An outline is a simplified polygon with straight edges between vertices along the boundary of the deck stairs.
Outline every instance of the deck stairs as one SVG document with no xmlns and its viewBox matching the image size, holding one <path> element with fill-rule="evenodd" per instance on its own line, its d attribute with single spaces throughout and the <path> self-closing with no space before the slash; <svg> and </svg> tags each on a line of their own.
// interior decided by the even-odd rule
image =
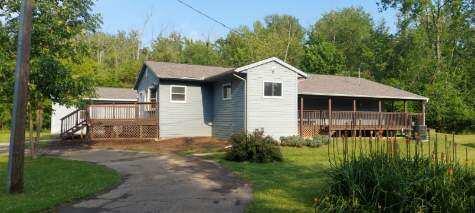
<svg viewBox="0 0 475 213">
<path fill-rule="evenodd" d="M 61 128 L 60 137 L 63 139 L 70 139 L 74 137 L 78 132 L 83 131 L 83 130 L 88 128 L 88 124 L 86 116 L 86 110 L 82 109 L 78 109 L 61 118 Z"/>
</svg>

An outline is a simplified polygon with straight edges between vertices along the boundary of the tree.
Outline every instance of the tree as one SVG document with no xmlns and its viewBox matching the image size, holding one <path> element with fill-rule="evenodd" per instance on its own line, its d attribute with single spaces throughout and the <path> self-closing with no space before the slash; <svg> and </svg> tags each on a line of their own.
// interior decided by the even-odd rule
<svg viewBox="0 0 475 213">
<path fill-rule="evenodd" d="M 310 30 L 309 35 L 310 39 L 324 41 L 328 42 L 334 45 L 338 51 L 342 53 L 345 57 L 346 70 L 345 74 L 350 75 L 357 75 L 358 71 L 364 68 L 364 70 L 369 72 L 370 65 L 374 57 L 374 54 L 370 48 L 371 38 L 373 31 L 373 22 L 370 15 L 361 8 L 351 7 L 336 11 L 332 11 L 323 15 L 313 26 Z"/>
<path fill-rule="evenodd" d="M 302 69 L 309 73 L 329 74 L 333 74 L 344 73 L 346 65 L 344 55 L 336 48 L 334 44 L 326 41 L 318 41 L 318 39 L 313 39 L 313 38 L 308 41 L 308 43 L 305 47 L 305 53 L 303 57 L 302 64 Z"/>
<path fill-rule="evenodd" d="M 182 57 L 181 62 L 189 64 L 210 65 L 221 65 L 222 61 L 218 52 L 215 45 L 208 41 L 201 41 L 197 40 L 197 41 L 190 39 L 186 39 L 185 42 L 184 47 L 182 51 Z"/>
<path fill-rule="evenodd" d="M 264 22 L 258 21 L 255 22 L 251 31 L 248 27 L 241 27 L 231 32 L 224 38 L 217 41 L 224 63 L 231 66 L 240 66 L 274 56 L 282 59 L 291 64 L 298 66 L 303 55 L 303 40 L 305 31 L 296 18 L 288 15 L 271 15 L 264 18 Z"/>
<path fill-rule="evenodd" d="M 92 51 L 79 67 L 77 66 L 78 69 L 88 70 L 93 70 L 96 78 L 99 85 L 105 86 L 124 87 L 131 87 L 135 81 L 136 73 L 140 68 L 145 57 L 144 51 L 140 51 L 137 59 L 137 46 L 140 42 L 139 33 L 136 31 L 128 31 L 130 32 L 120 31 L 115 34 L 109 34 L 100 32 L 88 35 L 84 38 Z"/>
<path fill-rule="evenodd" d="M 161 35 L 152 43 L 151 52 L 149 58 L 152 60 L 166 62 L 173 62 L 178 63 L 181 61 L 184 42 L 182 35 L 176 32 L 172 32 L 168 37 L 164 37 Z"/>
<path fill-rule="evenodd" d="M 94 0 L 76 0 L 64 1 L 60 4 L 54 0 L 36 0 L 33 12 L 33 26 L 31 58 L 31 72 L 29 92 L 31 110 L 29 114 L 32 116 L 34 110 L 41 114 L 47 104 L 52 101 L 62 104 L 70 105 L 87 95 L 91 94 L 93 91 L 94 78 L 93 80 L 91 73 L 79 73 L 71 69 L 73 64 L 78 64 L 89 51 L 87 44 L 80 37 L 88 33 L 96 30 L 100 23 L 100 19 L 98 15 L 91 12 Z M 18 18 L 15 14 L 19 14 L 19 2 L 15 0 L 5 0 L 0 3 L 2 17 L 5 21 L 4 28 L 11 40 L 15 39 L 17 34 Z M 12 45 L 5 47 L 11 51 L 14 47 Z M 42 126 L 41 119 L 36 123 L 40 127 Z M 42 128 L 35 128 L 40 132 Z M 10 70 L 2 70 L 7 73 Z"/>
<path fill-rule="evenodd" d="M 451 131 L 466 129 L 475 130 L 475 111 L 473 85 L 474 56 L 473 43 L 475 37 L 472 19 L 474 9 L 472 2 L 459 0 L 453 1 L 436 0 L 432 1 L 415 1 L 383 0 L 379 3 L 382 9 L 394 8 L 401 13 L 398 22 L 399 31 L 395 49 L 395 64 L 394 69 L 400 73 L 399 82 L 409 87 L 411 91 L 424 94 L 431 99 L 428 106 L 428 124 L 440 130 Z M 467 83 L 470 79 L 473 83 Z"/>
</svg>

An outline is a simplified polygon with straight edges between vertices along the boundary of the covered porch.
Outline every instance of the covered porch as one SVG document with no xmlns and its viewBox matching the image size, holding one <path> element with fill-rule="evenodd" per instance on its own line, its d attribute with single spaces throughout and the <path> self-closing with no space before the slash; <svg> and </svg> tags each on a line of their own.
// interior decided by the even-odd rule
<svg viewBox="0 0 475 213">
<path fill-rule="evenodd" d="M 299 130 L 299 135 L 303 137 L 311 137 L 318 134 L 327 134 L 330 136 L 344 133 L 353 135 L 368 136 L 373 135 L 377 133 L 382 135 L 391 132 L 393 133 L 398 131 L 405 132 L 410 132 L 416 129 L 425 129 L 425 108 L 426 100 L 418 100 L 399 98 L 394 98 L 358 97 L 314 95 L 305 95 L 301 94 L 298 100 L 299 110 L 298 114 Z M 411 102 L 412 110 L 411 112 L 408 106 Z"/>
</svg>

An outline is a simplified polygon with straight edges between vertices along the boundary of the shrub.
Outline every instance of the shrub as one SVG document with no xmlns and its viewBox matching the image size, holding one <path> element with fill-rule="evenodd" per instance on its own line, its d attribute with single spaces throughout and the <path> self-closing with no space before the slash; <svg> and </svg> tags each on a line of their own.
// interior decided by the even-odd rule
<svg viewBox="0 0 475 213">
<path fill-rule="evenodd" d="M 317 135 L 311 138 L 304 139 L 299 136 L 294 135 L 294 136 L 281 137 L 279 145 L 284 146 L 300 147 L 304 146 L 313 147 L 319 147 L 323 144 L 328 144 L 329 141 L 327 136 L 325 136 Z"/>
<path fill-rule="evenodd" d="M 375 153 L 361 156 L 332 165 L 328 172 L 328 187 L 320 197 L 316 199 L 316 208 L 325 211 L 358 211 L 417 212 L 432 212 L 436 211 L 445 212 L 473 212 L 475 208 L 475 177 L 473 171 L 456 163 L 433 163 L 430 158 L 422 157 L 413 158 L 409 157 L 389 156 L 383 153 Z"/>
<path fill-rule="evenodd" d="M 239 162 L 246 161 L 262 163 L 268 162 L 281 161 L 283 160 L 283 156 L 279 147 L 274 145 L 276 143 L 270 136 L 264 136 L 264 132 L 257 130 L 250 134 L 243 133 L 239 133 L 234 135 L 230 137 L 231 148 L 226 152 L 225 159 Z"/>
</svg>

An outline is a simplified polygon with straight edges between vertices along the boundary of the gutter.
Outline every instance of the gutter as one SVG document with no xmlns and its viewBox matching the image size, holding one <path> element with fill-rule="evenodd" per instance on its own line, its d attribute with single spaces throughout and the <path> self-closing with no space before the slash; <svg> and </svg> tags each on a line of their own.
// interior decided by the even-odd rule
<svg viewBox="0 0 475 213">
<path fill-rule="evenodd" d="M 247 104 L 247 83 L 246 79 L 243 78 L 238 75 L 234 74 L 233 75 L 233 76 L 243 81 L 244 85 L 244 103 L 245 107 L 244 112 L 244 129 L 247 135 L 248 130 L 247 129 L 247 107 L 248 109 Z"/>
</svg>

